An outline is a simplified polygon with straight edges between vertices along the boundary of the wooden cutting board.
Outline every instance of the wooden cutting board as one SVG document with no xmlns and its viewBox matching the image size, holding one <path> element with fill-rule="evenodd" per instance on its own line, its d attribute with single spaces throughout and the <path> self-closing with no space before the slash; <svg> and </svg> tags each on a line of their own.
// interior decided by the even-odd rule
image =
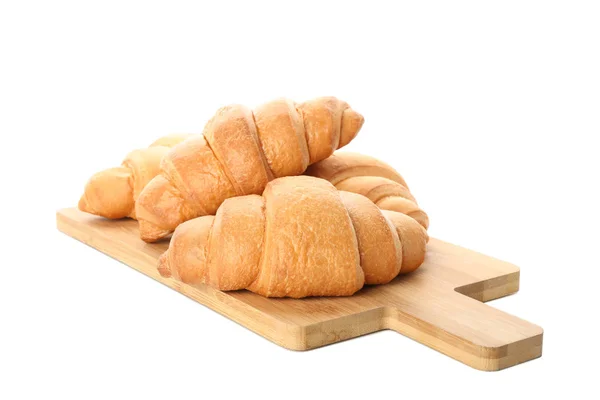
<svg viewBox="0 0 600 400">
<path fill-rule="evenodd" d="M 306 350 L 386 329 L 394 330 L 477 369 L 486 370 L 499 370 L 542 356 L 543 331 L 540 327 L 481 303 L 514 293 L 519 289 L 519 267 L 436 239 L 430 239 L 425 262 L 415 273 L 399 277 L 389 284 L 366 287 L 352 297 L 329 297 L 298 299 L 268 299 L 247 291 L 223 292 L 208 287 L 194 288 L 177 281 L 161 277 L 156 268 L 158 256 L 167 249 L 168 243 L 147 244 L 139 239 L 137 222 L 133 220 L 111 221 L 89 215 L 71 207 L 57 212 L 57 224 L 60 231 L 116 259 L 231 319 L 279 345 L 292 350 Z"/>
</svg>

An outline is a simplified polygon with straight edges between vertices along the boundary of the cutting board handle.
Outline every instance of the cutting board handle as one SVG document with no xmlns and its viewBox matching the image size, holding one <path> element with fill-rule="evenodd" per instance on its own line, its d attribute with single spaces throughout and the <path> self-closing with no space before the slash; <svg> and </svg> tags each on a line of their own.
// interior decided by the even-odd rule
<svg viewBox="0 0 600 400">
<path fill-rule="evenodd" d="M 413 305 L 402 304 L 402 307 L 387 307 L 386 328 L 394 330 L 475 368 L 489 371 L 502 369 L 541 356 L 542 346 L 543 330 L 538 326 L 494 308 L 477 300 L 452 290 L 451 292 L 425 293 L 417 294 L 426 305 L 435 302 L 438 313 L 432 314 L 429 308 L 426 313 L 419 309 L 419 300 Z"/>
</svg>

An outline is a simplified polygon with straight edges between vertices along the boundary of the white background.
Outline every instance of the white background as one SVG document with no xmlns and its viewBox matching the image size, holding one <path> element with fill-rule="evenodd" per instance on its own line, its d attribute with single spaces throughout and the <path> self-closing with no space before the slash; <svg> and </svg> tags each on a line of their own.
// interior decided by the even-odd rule
<svg viewBox="0 0 600 400">
<path fill-rule="evenodd" d="M 303 2 L 218 2 L 53 2 L 7 1 L 0 5 L 0 98 L 2 247 L 0 292 L 0 399 L 40 398 L 82 399 L 109 398 L 217 398 L 236 395 L 240 398 L 425 398 L 429 396 L 487 399 L 550 395 L 597 394 L 599 239 L 598 157 L 600 128 L 600 11 L 598 2 L 563 1 L 443 2 Z M 361 133 L 347 149 L 367 153 L 389 162 L 403 174 L 432 221 L 429 234 L 521 265 L 521 292 L 490 304 L 544 327 L 544 357 L 497 373 L 481 373 L 393 332 L 382 332 L 308 352 L 292 352 L 281 348 L 196 303 L 56 231 L 55 209 L 75 205 L 89 176 L 100 169 L 118 165 L 125 154 L 169 132 L 198 132 L 217 107 L 234 102 L 253 106 L 281 95 L 300 101 L 321 95 L 336 95 L 367 117 Z"/>
</svg>

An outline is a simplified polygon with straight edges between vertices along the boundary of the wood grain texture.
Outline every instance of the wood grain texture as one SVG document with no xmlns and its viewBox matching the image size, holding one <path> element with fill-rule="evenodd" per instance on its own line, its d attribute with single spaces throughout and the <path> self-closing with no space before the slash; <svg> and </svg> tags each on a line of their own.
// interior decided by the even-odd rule
<svg viewBox="0 0 600 400">
<path fill-rule="evenodd" d="M 111 221 L 89 215 L 71 207 L 57 212 L 58 229 L 70 236 L 97 249 L 231 319 L 279 345 L 292 350 L 306 350 L 386 329 L 394 330 L 477 369 L 486 370 L 499 370 L 542 356 L 543 331 L 540 327 L 481 303 L 514 293 L 519 289 L 519 269 L 514 265 L 435 239 L 430 240 L 425 262 L 415 273 L 399 277 L 387 285 L 367 286 L 352 297 L 328 297 L 297 299 L 268 299 L 247 291 L 221 292 L 208 287 L 193 288 L 175 280 L 162 278 L 156 269 L 158 256 L 169 246 L 167 242 L 148 244 L 139 239 L 137 223 L 132 220 Z"/>
</svg>

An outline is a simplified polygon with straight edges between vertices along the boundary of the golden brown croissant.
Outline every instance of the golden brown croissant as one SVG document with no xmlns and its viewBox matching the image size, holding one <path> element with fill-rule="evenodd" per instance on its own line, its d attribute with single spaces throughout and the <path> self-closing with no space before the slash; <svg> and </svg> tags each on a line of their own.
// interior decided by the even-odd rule
<svg viewBox="0 0 600 400">
<path fill-rule="evenodd" d="M 175 230 L 168 249 L 160 258 L 158 270 L 163 277 L 172 277 L 190 285 L 207 284 L 221 290 L 246 289 L 268 297 L 344 296 L 353 294 L 365 284 L 379 284 L 389 282 L 400 273 L 408 273 L 419 267 L 424 259 L 428 237 L 425 229 L 413 219 L 403 214 L 380 209 L 365 197 L 354 193 L 339 191 L 327 181 L 307 176 L 295 176 L 273 180 L 267 186 L 262 196 L 254 195 L 236 197 L 225 200 L 214 216 L 205 216 L 185 222 Z"/>
<path fill-rule="evenodd" d="M 84 192 L 78 204 L 80 210 L 112 219 L 128 217 L 135 218 L 135 202 L 144 186 L 158 174 L 161 160 L 170 148 L 190 137 L 190 134 L 172 134 L 158 139 L 147 148 L 135 150 L 128 154 L 120 167 L 112 168 L 98 172 L 87 182 Z"/>
<path fill-rule="evenodd" d="M 150 242 L 155 241 L 171 233 L 179 224 L 196 217 L 214 214 L 225 199 L 236 196 L 261 193 L 272 178 L 302 174 L 308 165 L 330 156 L 334 150 L 345 145 L 355 137 L 363 123 L 363 117 L 351 109 L 348 104 L 333 97 L 323 97 L 297 105 L 288 99 L 280 99 L 261 105 L 253 111 L 241 105 L 233 105 L 221 108 L 205 127 L 203 135 L 189 140 L 173 149 L 165 157 L 161 165 L 161 172 L 144 188 L 136 204 L 136 211 L 140 226 L 141 239 Z"/>
<path fill-rule="evenodd" d="M 387 164 L 374 158 L 357 153 L 343 152 L 336 152 L 334 155 L 310 166 L 304 174 L 317 177 L 330 181 L 337 189 L 362 194 L 371 200 L 380 208 L 405 214 L 415 219 L 427 230 L 429 225 L 429 219 L 426 213 L 419 208 L 415 199 L 409 190 L 408 186 L 400 174 Z"/>
</svg>

